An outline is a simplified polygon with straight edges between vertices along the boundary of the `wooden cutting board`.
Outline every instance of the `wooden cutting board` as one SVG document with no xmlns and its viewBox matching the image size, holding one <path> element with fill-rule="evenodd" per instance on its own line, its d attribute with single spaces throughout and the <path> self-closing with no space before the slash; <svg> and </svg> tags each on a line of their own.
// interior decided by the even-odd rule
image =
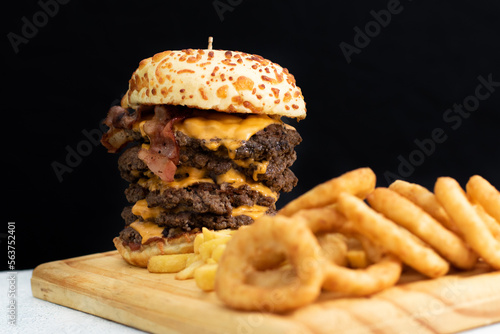
<svg viewBox="0 0 500 334">
<path fill-rule="evenodd" d="M 145 269 L 131 266 L 124 262 L 117 251 L 102 253 L 42 264 L 35 269 L 31 280 L 32 292 L 35 297 L 105 318 L 149 332 L 160 333 L 180 332 L 213 333 L 364 333 L 451 333 L 485 325 L 500 321 L 500 272 L 490 272 L 487 266 L 480 266 L 471 272 L 449 275 L 435 280 L 427 280 L 415 273 L 405 273 L 398 285 L 369 298 L 348 298 L 324 292 L 314 304 L 283 315 L 237 311 L 226 308 L 217 298 L 214 292 L 204 293 L 196 287 L 194 280 L 180 281 L 174 279 L 173 274 L 152 274 Z"/>
</svg>

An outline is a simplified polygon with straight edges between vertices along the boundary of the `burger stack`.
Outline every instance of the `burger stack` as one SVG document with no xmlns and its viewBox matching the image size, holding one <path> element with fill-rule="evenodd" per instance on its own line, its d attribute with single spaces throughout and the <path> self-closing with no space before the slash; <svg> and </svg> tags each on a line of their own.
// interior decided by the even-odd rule
<svg viewBox="0 0 500 334">
<path fill-rule="evenodd" d="M 302 119 L 307 115 L 301 89 L 296 86 L 294 77 L 284 68 L 260 56 L 234 51 L 189 49 L 178 51 L 166 51 L 141 61 L 129 82 L 129 89 L 119 106 L 111 107 L 104 122 L 110 128 L 101 141 L 110 153 L 122 152 L 118 162 L 121 177 L 130 183 L 125 194 L 130 205 L 123 210 L 124 228 L 113 242 L 126 261 L 137 266 L 146 266 L 148 258 L 153 255 L 192 252 L 194 236 L 204 227 L 212 230 L 233 229 L 250 224 L 262 215 L 275 213 L 277 201 L 281 192 L 290 192 L 298 181 L 290 168 L 296 158 L 295 147 L 302 139 L 294 128 L 282 122 L 281 117 Z"/>
</svg>

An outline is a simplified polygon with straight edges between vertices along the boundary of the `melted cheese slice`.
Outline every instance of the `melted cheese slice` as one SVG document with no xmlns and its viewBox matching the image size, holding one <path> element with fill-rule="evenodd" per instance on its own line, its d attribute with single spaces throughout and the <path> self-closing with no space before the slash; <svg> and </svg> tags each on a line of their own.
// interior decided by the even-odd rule
<svg viewBox="0 0 500 334">
<path fill-rule="evenodd" d="M 166 182 L 162 180 L 156 175 L 151 172 L 146 173 L 146 178 L 141 178 L 137 183 L 141 186 L 147 188 L 151 191 L 155 191 L 157 190 L 162 191 L 168 188 L 186 188 L 194 184 L 199 183 L 215 183 L 211 178 L 205 176 L 207 172 L 203 169 L 197 169 L 193 167 L 182 167 L 177 169 L 176 175 L 183 175 L 184 177 L 175 180 L 171 182 Z"/>
<path fill-rule="evenodd" d="M 238 166 L 246 168 L 250 167 L 250 165 L 255 165 L 256 169 L 254 170 L 253 175 L 252 177 L 254 181 L 258 181 L 258 175 L 261 174 L 265 174 L 268 166 L 269 165 L 269 161 L 257 162 L 252 158 L 247 158 L 249 159 L 241 160 L 233 160 Z"/>
<path fill-rule="evenodd" d="M 257 191 L 266 197 L 272 197 L 277 199 L 277 193 L 273 191 L 269 188 L 259 182 L 254 182 L 248 179 L 240 172 L 232 168 L 224 174 L 218 175 L 216 178 L 217 184 L 227 183 L 231 185 L 235 188 L 237 188 L 243 185 L 247 185 L 253 190 Z"/>
<path fill-rule="evenodd" d="M 207 182 L 208 183 L 215 183 L 219 185 L 223 183 L 227 183 L 236 188 L 247 184 L 251 189 L 256 191 L 267 197 L 272 197 L 277 199 L 277 193 L 259 182 L 255 182 L 246 178 L 246 176 L 240 172 L 232 168 L 227 173 L 216 176 L 216 182 L 212 179 L 205 176 L 207 172 L 203 169 L 198 169 L 191 167 L 182 167 L 177 170 L 176 175 L 187 175 L 183 178 L 170 182 L 163 181 L 153 173 L 148 172 L 146 177 L 139 179 L 138 183 L 139 185 L 152 191 L 163 191 L 170 188 L 185 188 L 197 183 Z M 255 181 L 258 172 L 267 167 L 267 163 L 262 163 L 262 167 L 257 169 L 254 172 L 253 177 Z"/>
<path fill-rule="evenodd" d="M 255 220 L 259 218 L 265 214 L 265 213 L 269 208 L 265 206 L 253 205 L 255 206 L 248 206 L 244 205 L 233 209 L 232 212 L 232 216 L 234 216 L 245 215 L 250 217 Z"/>
<path fill-rule="evenodd" d="M 142 238 L 142 244 L 145 244 L 149 239 L 157 237 L 162 238 L 163 236 L 162 231 L 163 233 L 164 228 L 150 222 L 143 222 L 137 221 L 130 224 L 130 226 L 140 234 Z"/>
<path fill-rule="evenodd" d="M 272 124 L 282 124 L 281 120 L 273 119 L 266 115 L 250 115 L 244 118 L 229 114 L 223 113 L 208 113 L 201 117 L 191 117 L 174 124 L 174 130 L 184 132 L 188 136 L 202 141 L 202 144 L 207 148 L 213 151 L 218 150 L 220 146 L 225 146 L 231 159 L 235 159 L 236 151 L 245 141 L 261 130 Z"/>
<path fill-rule="evenodd" d="M 159 207 L 148 207 L 147 201 L 144 199 L 137 201 L 132 208 L 132 213 L 137 216 L 141 216 L 144 220 L 155 219 L 153 218 L 158 218 L 163 211 L 165 211 L 163 208 Z"/>
</svg>

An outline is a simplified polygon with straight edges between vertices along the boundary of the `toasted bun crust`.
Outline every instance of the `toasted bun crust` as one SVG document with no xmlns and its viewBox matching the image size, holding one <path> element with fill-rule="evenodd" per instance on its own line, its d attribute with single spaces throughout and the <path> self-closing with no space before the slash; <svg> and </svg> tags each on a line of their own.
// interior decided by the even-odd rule
<svg viewBox="0 0 500 334">
<path fill-rule="evenodd" d="M 113 238 L 113 242 L 116 248 L 125 261 L 132 265 L 143 267 L 147 267 L 147 264 L 150 257 L 156 255 L 190 253 L 194 251 L 194 239 L 198 233 L 192 233 L 190 234 L 186 234 L 176 238 L 163 238 L 163 240 L 157 240 L 145 245 L 142 245 L 140 249 L 135 251 L 131 250 L 129 246 L 123 244 L 122 240 L 118 237 Z"/>
<path fill-rule="evenodd" d="M 213 50 L 195 50 L 189 49 L 178 51 L 164 51 L 141 61 L 138 68 L 133 74 L 129 82 L 129 89 L 122 100 L 122 107 L 135 109 L 142 104 L 164 104 L 179 105 L 202 109 L 213 109 L 221 112 L 236 113 L 254 113 L 283 116 L 301 119 L 305 118 L 306 112 L 305 103 L 300 88 L 296 86 L 295 79 L 286 69 L 260 56 L 235 51 Z"/>
</svg>

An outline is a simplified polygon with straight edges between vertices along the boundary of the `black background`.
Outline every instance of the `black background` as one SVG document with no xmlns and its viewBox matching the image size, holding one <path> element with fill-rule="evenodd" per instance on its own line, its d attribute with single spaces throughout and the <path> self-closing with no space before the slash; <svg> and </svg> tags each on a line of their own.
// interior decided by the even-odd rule
<svg viewBox="0 0 500 334">
<path fill-rule="evenodd" d="M 214 36 L 214 48 L 247 52 L 261 55 L 289 69 L 302 89 L 307 105 L 308 117 L 299 123 L 292 121 L 303 137 L 303 143 L 297 148 L 298 160 L 292 168 L 299 178 L 299 184 L 292 193 L 281 196 L 279 206 L 323 181 L 355 168 L 369 166 L 376 172 L 379 186 L 388 186 L 387 175 L 419 183 L 431 189 L 437 176 L 451 175 L 463 185 L 472 174 L 479 173 L 500 188 L 500 163 L 498 131 L 500 104 L 500 4 L 496 1 L 320 1 L 253 1 L 249 0 L 165 1 L 68 1 L 42 0 L 17 2 L 2 13 L 2 54 L 7 57 L 2 64 L 2 110 L 3 126 L 2 175 L 8 185 L 3 188 L 1 242 L 6 255 L 8 221 L 15 222 L 15 269 L 33 268 L 40 263 L 114 249 L 111 240 L 123 228 L 120 213 L 126 203 L 123 192 L 127 184 L 120 179 L 116 166 L 117 158 L 88 138 L 84 133 L 99 134 L 100 124 L 110 106 L 117 103 L 128 87 L 128 80 L 140 61 L 160 51 L 190 48 L 206 48 L 208 36 Z M 446 111 L 465 102 L 480 102 L 466 119 Z M 481 77 L 497 83 L 490 90 L 479 88 L 481 94 L 490 94 L 482 100 L 473 100 Z M 359 47 L 348 62 L 340 46 L 342 42 Z M 373 18 L 389 8 L 397 11 L 381 25 Z M 53 167 L 54 163 L 68 166 L 68 161 L 72 164 L 71 171 L 58 176 Z M 434 129 L 441 129 L 440 142 L 430 143 Z M 66 161 L 71 150 L 82 154 Z M 371 29 L 365 38 L 355 31 Z M 0 269 L 7 269 L 7 259 L 4 255 Z M 420 149 L 416 142 L 427 144 Z"/>
</svg>

